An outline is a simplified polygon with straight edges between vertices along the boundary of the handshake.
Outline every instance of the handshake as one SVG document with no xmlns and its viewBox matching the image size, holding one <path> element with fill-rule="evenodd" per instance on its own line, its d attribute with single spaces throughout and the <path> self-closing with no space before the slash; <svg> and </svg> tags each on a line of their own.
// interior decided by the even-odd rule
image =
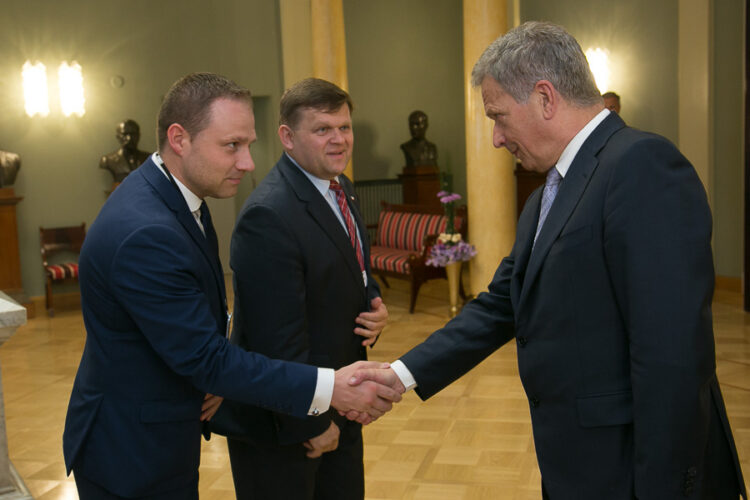
<svg viewBox="0 0 750 500">
<path fill-rule="evenodd" d="M 331 404 L 341 415 L 365 425 L 370 423 L 391 410 L 393 404 L 400 401 L 405 388 L 401 381 L 388 363 L 369 361 L 360 361 L 336 370 L 335 375 L 334 389 Z"/>
</svg>

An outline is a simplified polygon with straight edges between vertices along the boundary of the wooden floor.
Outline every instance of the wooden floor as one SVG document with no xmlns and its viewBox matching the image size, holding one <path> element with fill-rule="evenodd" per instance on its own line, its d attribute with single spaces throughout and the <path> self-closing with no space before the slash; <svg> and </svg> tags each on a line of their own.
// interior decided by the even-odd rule
<svg viewBox="0 0 750 500">
<path fill-rule="evenodd" d="M 514 345 L 505 346 L 473 371 L 424 404 L 411 392 L 392 412 L 365 429 L 366 499 L 451 499 L 540 499 L 540 478 L 533 447 L 528 405 L 518 378 Z M 74 482 L 65 476 L 61 440 L 66 407 L 85 337 L 81 314 L 73 307 L 48 320 L 43 310 L 0 349 L 10 456 L 36 500 L 77 499 Z M 740 294 L 717 292 L 714 307 L 718 372 L 745 474 L 750 476 L 750 314 L 742 312 Z M 391 361 L 447 321 L 447 288 L 443 280 L 426 285 L 421 291 L 415 315 L 408 314 L 406 282 L 391 280 L 392 287 L 383 293 L 392 319 L 370 358 Z M 200 490 L 202 500 L 234 499 L 225 440 L 215 437 L 203 445 Z"/>
</svg>

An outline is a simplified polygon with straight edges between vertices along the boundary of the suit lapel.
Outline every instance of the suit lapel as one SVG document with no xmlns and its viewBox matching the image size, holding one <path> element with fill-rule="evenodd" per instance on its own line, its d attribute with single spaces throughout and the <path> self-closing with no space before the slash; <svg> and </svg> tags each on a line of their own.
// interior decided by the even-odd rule
<svg viewBox="0 0 750 500">
<path fill-rule="evenodd" d="M 552 205 L 532 251 L 531 244 L 528 244 L 529 255 L 518 304 L 519 309 L 522 306 L 552 246 L 559 236 L 582 196 L 599 162 L 597 155 L 614 132 L 626 125 L 617 114 L 611 113 L 591 134 L 586 140 L 576 155 L 566 175 L 561 184 L 557 195 Z M 534 230 L 538 216 L 541 193 L 541 188 L 536 198 L 535 203 L 537 217 L 532 225 Z M 531 238 L 533 242 L 533 230 Z"/>
<path fill-rule="evenodd" d="M 361 273 L 354 249 L 345 230 L 327 202 L 320 193 L 298 168 L 284 154 L 277 164 L 281 173 L 289 183 L 298 198 L 306 204 L 307 211 L 326 236 L 334 245 L 340 253 L 358 287 L 364 295 L 365 290 Z"/>
<path fill-rule="evenodd" d="M 161 169 L 150 157 L 145 164 L 139 168 L 148 182 L 161 197 L 165 203 L 174 213 L 176 218 L 190 236 L 201 251 L 212 271 L 214 276 L 221 302 L 226 306 L 226 296 L 223 273 L 218 256 L 211 248 L 210 243 L 200 230 L 181 193 L 171 183 Z"/>
<path fill-rule="evenodd" d="M 543 186 L 534 191 L 530 196 L 525 205 L 518 222 L 515 249 L 517 253 L 515 256 L 513 274 L 511 280 L 511 299 L 513 302 L 514 310 L 517 310 L 531 251 L 538 218 Z"/>
</svg>

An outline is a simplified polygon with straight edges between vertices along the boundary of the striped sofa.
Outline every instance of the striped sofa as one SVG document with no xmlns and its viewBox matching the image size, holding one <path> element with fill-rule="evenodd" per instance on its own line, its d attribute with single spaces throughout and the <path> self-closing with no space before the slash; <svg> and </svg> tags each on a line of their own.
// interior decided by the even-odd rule
<svg viewBox="0 0 750 500">
<path fill-rule="evenodd" d="M 445 231 L 447 220 L 440 206 L 399 205 L 382 202 L 382 207 L 378 223 L 375 242 L 371 247 L 371 262 L 372 272 L 380 277 L 386 287 L 389 286 L 386 276 L 410 280 L 411 289 L 410 314 L 414 311 L 417 295 L 422 284 L 427 280 L 446 277 L 444 268 L 425 265 L 431 248 L 435 242 L 438 234 Z M 466 238 L 466 206 L 461 206 L 456 209 L 456 229 Z M 460 296 L 465 297 L 462 288 Z"/>
</svg>

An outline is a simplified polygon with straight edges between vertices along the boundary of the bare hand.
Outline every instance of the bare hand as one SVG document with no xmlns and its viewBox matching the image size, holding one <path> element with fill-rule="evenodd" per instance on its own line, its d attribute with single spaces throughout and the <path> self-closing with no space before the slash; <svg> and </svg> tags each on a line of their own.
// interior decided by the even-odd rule
<svg viewBox="0 0 750 500">
<path fill-rule="evenodd" d="M 351 378 L 349 382 L 352 385 L 357 385 L 365 381 L 372 381 L 382 385 L 389 386 L 400 394 L 405 393 L 405 387 L 392 368 L 388 365 L 383 367 L 373 368 L 364 368 L 357 371 Z M 354 410 L 350 410 L 345 412 L 339 411 L 340 414 L 350 420 L 354 420 L 364 425 L 366 425 L 375 420 L 368 414 Z"/>
<path fill-rule="evenodd" d="M 355 411 L 369 415 L 373 421 L 391 409 L 393 402 L 401 401 L 401 394 L 389 386 L 374 382 L 362 376 L 357 380 L 356 385 L 352 385 L 352 376 L 359 370 L 365 370 L 366 375 L 370 370 L 390 368 L 388 363 L 360 361 L 339 369 L 335 373 L 334 388 L 331 405 L 341 412 Z M 388 377 L 380 376 L 384 381 Z"/>
<path fill-rule="evenodd" d="M 320 457 L 323 453 L 335 450 L 338 445 L 339 436 L 340 432 L 338 426 L 331 420 L 331 424 L 327 430 L 322 434 L 309 440 L 304 442 L 303 446 L 309 450 L 306 454 L 308 458 L 315 458 Z"/>
<path fill-rule="evenodd" d="M 371 310 L 367 312 L 361 312 L 355 320 L 362 327 L 356 327 L 354 330 L 355 333 L 366 338 L 362 343 L 363 346 L 368 346 L 373 344 L 386 325 L 388 317 L 388 311 L 380 296 L 371 300 Z"/>
<path fill-rule="evenodd" d="M 218 409 L 224 398 L 223 397 L 210 394 L 206 394 L 204 401 L 201 408 L 201 415 L 200 420 L 205 421 L 210 420 L 218 410 Z"/>
</svg>

